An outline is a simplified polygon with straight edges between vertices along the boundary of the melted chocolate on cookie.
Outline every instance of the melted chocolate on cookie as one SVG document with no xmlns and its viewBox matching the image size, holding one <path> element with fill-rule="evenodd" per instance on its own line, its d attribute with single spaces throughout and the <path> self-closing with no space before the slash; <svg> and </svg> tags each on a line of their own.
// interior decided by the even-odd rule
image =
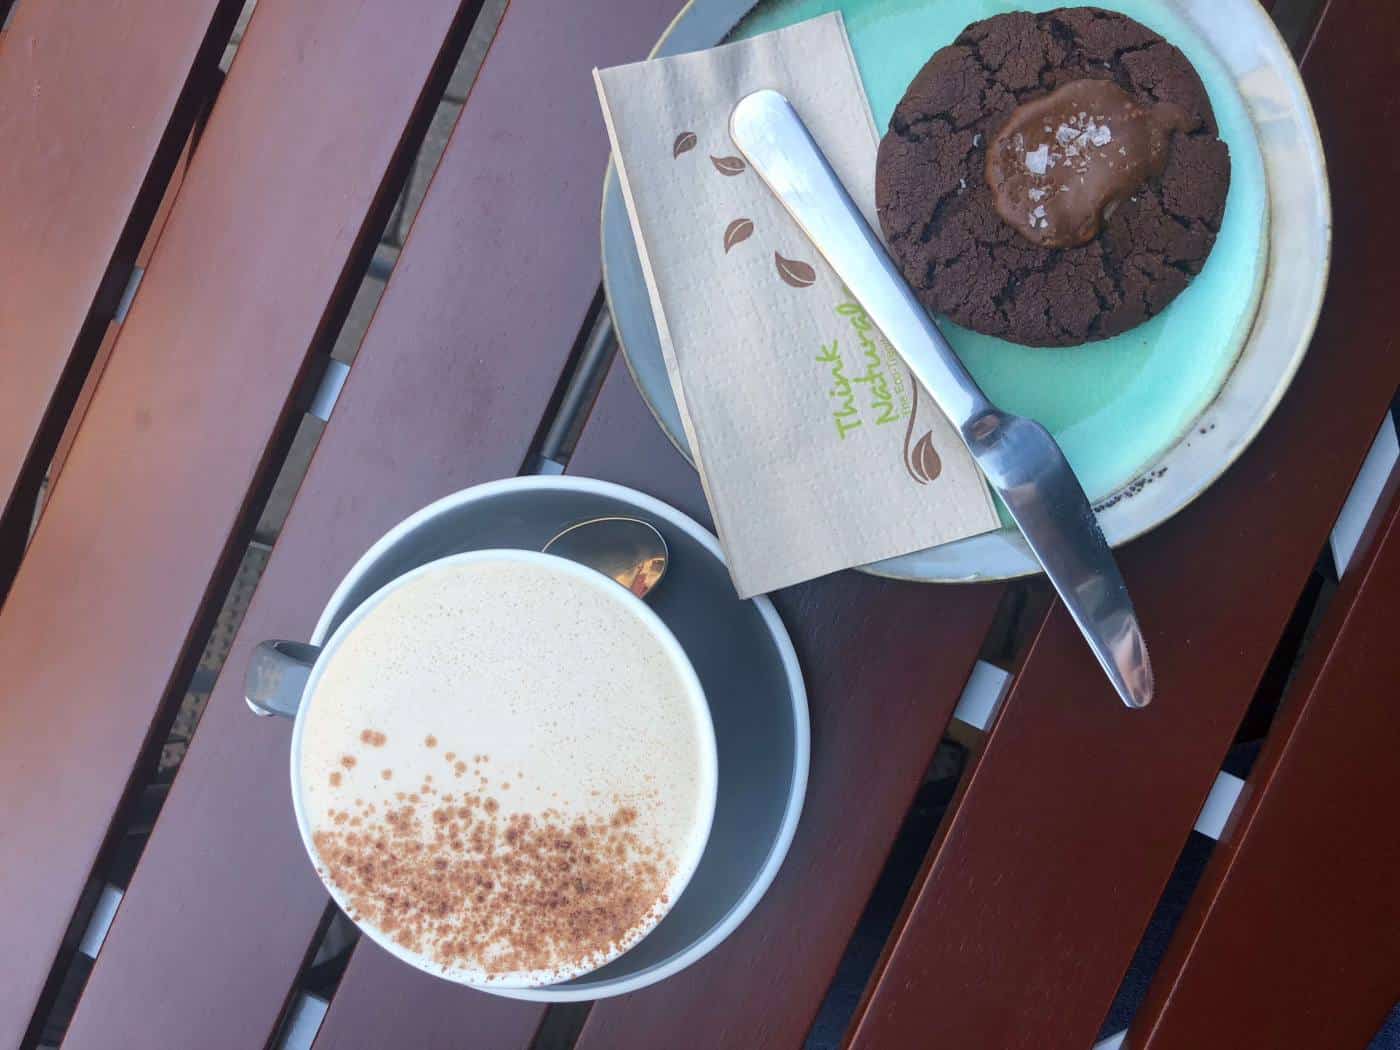
<svg viewBox="0 0 1400 1050">
<path fill-rule="evenodd" d="M 1171 132 L 1189 130 L 1189 120 L 1183 108 L 1170 102 L 1141 106 L 1111 80 L 1076 80 L 1016 108 L 991 143 L 987 151 L 986 176 L 999 215 L 1031 243 L 1049 247 L 1068 247 L 1086 244 L 1100 233 L 1105 215 L 1139 189 L 1148 178 L 1161 175 L 1166 165 Z"/>
</svg>

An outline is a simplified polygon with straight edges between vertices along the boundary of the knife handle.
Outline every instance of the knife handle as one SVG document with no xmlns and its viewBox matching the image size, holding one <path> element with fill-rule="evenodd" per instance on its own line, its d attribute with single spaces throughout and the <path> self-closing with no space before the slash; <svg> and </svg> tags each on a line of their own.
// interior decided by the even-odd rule
<svg viewBox="0 0 1400 1050">
<path fill-rule="evenodd" d="M 775 90 L 761 90 L 744 97 L 731 112 L 730 135 L 751 166 L 793 216 L 885 337 L 900 351 L 915 376 L 969 445 L 979 444 L 995 410 L 905 282 L 788 99 Z"/>
</svg>

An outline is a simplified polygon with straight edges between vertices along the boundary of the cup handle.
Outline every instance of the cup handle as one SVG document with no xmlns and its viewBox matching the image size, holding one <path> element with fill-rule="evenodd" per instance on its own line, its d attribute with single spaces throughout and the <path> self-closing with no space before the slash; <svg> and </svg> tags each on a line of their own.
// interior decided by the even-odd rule
<svg viewBox="0 0 1400 1050">
<path fill-rule="evenodd" d="M 245 678 L 245 700 L 256 715 L 263 716 L 296 717 L 311 670 L 320 652 L 320 648 L 309 644 L 283 640 L 272 640 L 259 643 L 254 651 Z"/>
</svg>

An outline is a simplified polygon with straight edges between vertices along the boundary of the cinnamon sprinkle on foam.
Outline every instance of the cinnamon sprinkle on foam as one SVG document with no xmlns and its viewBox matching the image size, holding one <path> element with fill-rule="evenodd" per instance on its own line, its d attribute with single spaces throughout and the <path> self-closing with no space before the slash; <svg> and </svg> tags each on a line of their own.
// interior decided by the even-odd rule
<svg viewBox="0 0 1400 1050">
<path fill-rule="evenodd" d="M 465 968 L 496 976 L 523 972 L 563 976 L 593 966 L 635 942 L 653 924 L 667 904 L 666 889 L 675 869 L 661 847 L 636 831 L 637 809 L 625 804 L 602 816 L 569 816 L 552 807 L 539 814 L 501 814 L 496 799 L 468 793 L 458 801 L 415 799 L 388 808 L 380 818 L 364 823 L 345 809 L 330 810 L 331 823 L 312 835 L 323 875 L 342 892 L 351 918 L 374 925 L 401 946 L 446 968 Z"/>
</svg>

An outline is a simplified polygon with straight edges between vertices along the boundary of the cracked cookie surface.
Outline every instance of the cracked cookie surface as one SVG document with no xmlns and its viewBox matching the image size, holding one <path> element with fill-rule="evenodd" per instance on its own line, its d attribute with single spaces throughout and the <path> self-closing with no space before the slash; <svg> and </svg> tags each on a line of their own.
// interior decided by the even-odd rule
<svg viewBox="0 0 1400 1050">
<path fill-rule="evenodd" d="M 910 84 L 880 145 L 876 178 L 877 213 L 893 256 L 924 305 L 965 327 L 1030 346 L 1071 346 L 1119 334 L 1157 315 L 1199 274 L 1218 233 L 1230 177 L 1230 160 L 1203 85 L 1186 56 L 1155 33 L 1124 15 L 1080 6 L 1042 13 L 1012 12 L 971 24 L 951 45 L 936 52 Z M 1189 116 L 1189 130 L 1173 132 L 1166 168 L 1115 209 L 1097 238 L 1078 248 L 1044 248 L 1025 240 L 998 215 L 985 175 L 986 147 L 1018 105 L 1081 79 L 1112 79 L 1143 106 L 1165 101 L 1182 107 Z"/>
</svg>

